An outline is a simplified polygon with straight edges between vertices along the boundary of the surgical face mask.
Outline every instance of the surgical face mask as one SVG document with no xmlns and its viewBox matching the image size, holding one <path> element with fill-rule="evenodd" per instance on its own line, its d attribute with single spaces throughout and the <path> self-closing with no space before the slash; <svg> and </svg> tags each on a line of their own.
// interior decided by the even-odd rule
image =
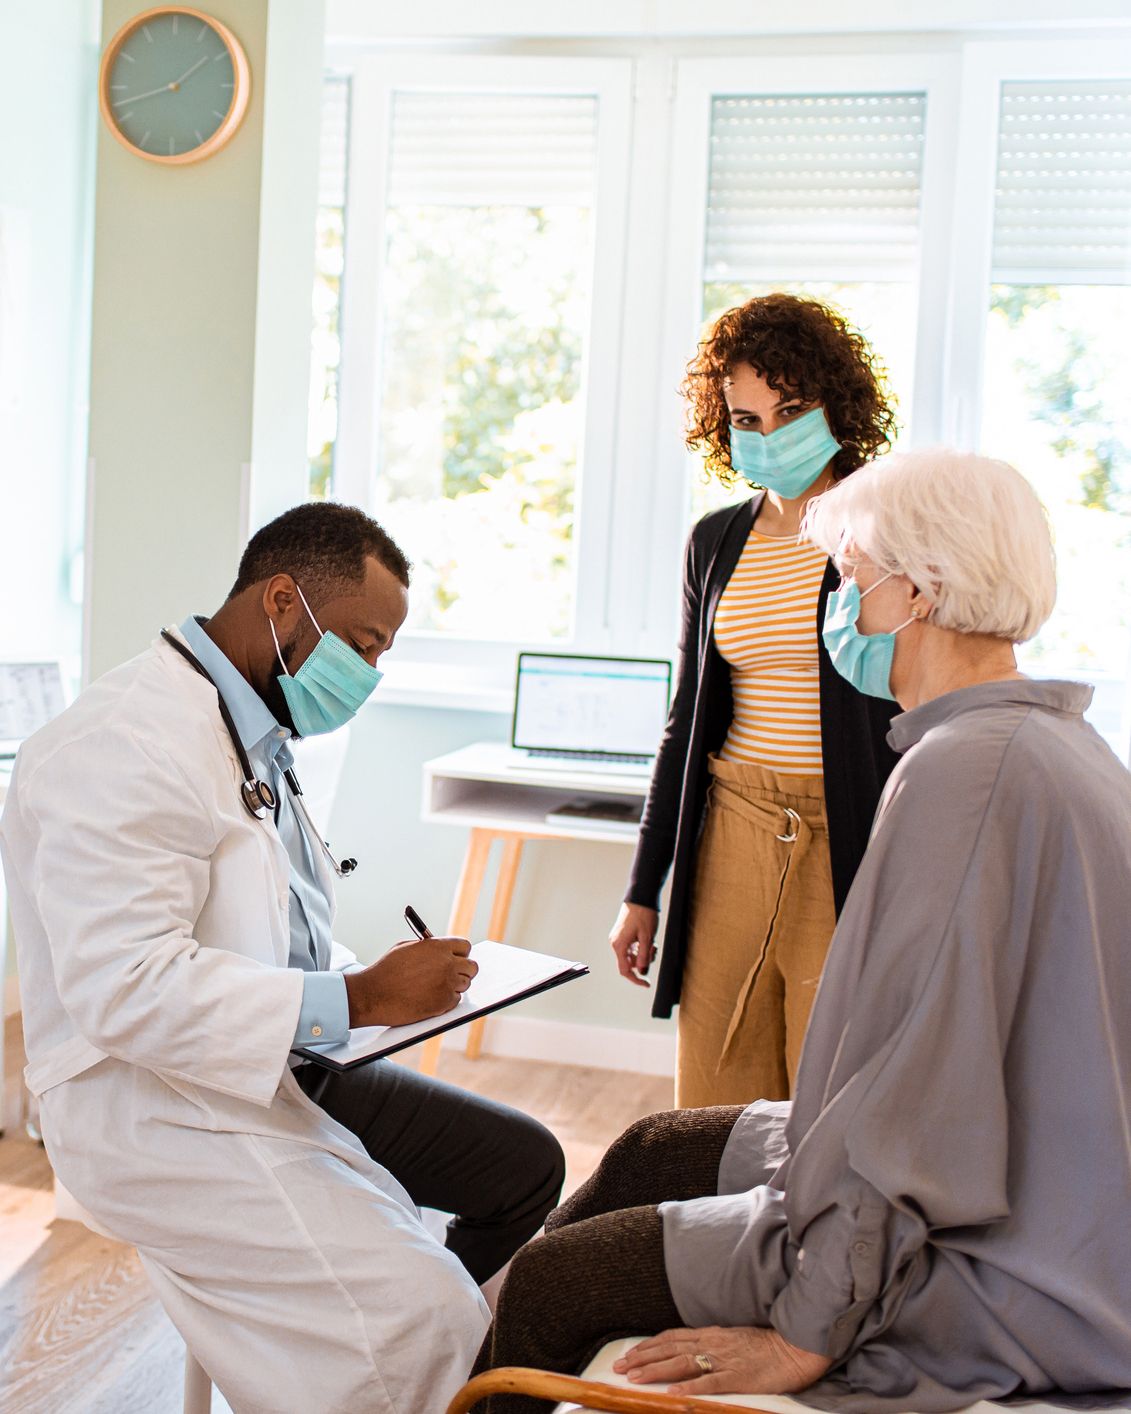
<svg viewBox="0 0 1131 1414">
<path fill-rule="evenodd" d="M 278 679 L 297 735 L 303 737 L 328 733 L 349 722 L 384 676 L 333 632 L 323 632 L 314 617 L 297 582 L 296 587 L 307 613 L 320 636 L 318 643 L 295 674 L 291 675 L 283 658 L 274 624 L 268 615 L 277 653 L 285 675 Z"/>
<path fill-rule="evenodd" d="M 840 448 L 829 428 L 823 409 L 817 407 L 767 434 L 731 427 L 730 432 L 731 465 L 754 485 L 762 486 L 788 500 L 797 499 L 809 489 Z"/>
<path fill-rule="evenodd" d="M 852 686 L 865 695 L 895 700 L 890 681 L 896 634 L 914 620 L 914 615 L 891 631 L 867 635 L 861 634 L 857 626 L 862 598 L 894 575 L 888 573 L 862 593 L 854 579 L 829 595 L 822 632 L 823 641 L 834 667 Z"/>
</svg>

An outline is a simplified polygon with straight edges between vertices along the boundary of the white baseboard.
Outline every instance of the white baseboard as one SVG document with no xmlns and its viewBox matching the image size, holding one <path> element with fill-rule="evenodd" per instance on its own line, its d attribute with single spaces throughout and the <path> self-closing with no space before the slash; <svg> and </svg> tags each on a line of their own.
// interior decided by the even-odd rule
<svg viewBox="0 0 1131 1414">
<path fill-rule="evenodd" d="M 503 1015 L 487 1018 L 483 1049 L 487 1053 L 502 1057 L 542 1061 L 669 1077 L 674 1075 L 676 1039 L 671 1033 L 652 1033 L 589 1024 L 541 1020 Z M 460 1027 L 443 1034 L 442 1045 L 446 1048 L 460 1048 L 466 1043 L 466 1027 Z"/>
<path fill-rule="evenodd" d="M 3 1015 L 7 1017 L 16 1014 L 20 1009 L 20 1003 L 18 981 L 17 976 L 11 976 L 5 979 L 3 993 Z"/>
</svg>

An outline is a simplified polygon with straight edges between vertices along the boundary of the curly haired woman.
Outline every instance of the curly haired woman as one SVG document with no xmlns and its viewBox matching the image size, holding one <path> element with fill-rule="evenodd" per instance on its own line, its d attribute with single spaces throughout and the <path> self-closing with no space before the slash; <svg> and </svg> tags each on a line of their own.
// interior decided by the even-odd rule
<svg viewBox="0 0 1131 1414">
<path fill-rule="evenodd" d="M 652 1014 L 666 1017 L 679 1002 L 676 1104 L 693 1107 L 789 1097 L 808 1017 L 834 926 L 864 851 L 880 793 L 896 758 L 885 741 L 894 703 L 861 694 L 834 670 L 818 630 L 839 575 L 823 552 L 797 537 L 805 503 L 888 447 L 895 420 L 885 394 L 884 373 L 863 337 L 832 309 L 815 300 L 774 293 L 723 313 L 687 370 L 688 446 L 706 448 L 708 468 L 727 486 L 742 477 L 762 490 L 743 502 L 709 513 L 692 528 L 685 555 L 680 655 L 675 696 L 658 754 L 626 897 L 610 936 L 622 976 L 642 986 L 655 950 L 660 890 L 674 860 L 670 908 Z"/>
</svg>

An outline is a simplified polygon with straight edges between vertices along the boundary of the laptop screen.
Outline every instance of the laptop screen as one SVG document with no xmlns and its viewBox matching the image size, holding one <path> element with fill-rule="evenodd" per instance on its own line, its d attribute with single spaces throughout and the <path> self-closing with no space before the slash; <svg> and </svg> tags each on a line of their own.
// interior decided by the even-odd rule
<svg viewBox="0 0 1131 1414">
<path fill-rule="evenodd" d="M 657 749 L 667 716 L 671 670 L 668 661 L 519 653 L 512 745 L 520 749 L 614 753 L 651 757 Z"/>
<path fill-rule="evenodd" d="M 65 701 L 61 667 L 57 661 L 41 662 L 0 662 L 0 756 L 14 755 L 21 742 L 63 710 Z"/>
</svg>

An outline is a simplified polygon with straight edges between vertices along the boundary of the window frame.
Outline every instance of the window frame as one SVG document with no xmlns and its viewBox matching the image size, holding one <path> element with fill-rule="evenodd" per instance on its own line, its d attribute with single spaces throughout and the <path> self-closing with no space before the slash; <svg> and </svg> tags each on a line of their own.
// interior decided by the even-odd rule
<svg viewBox="0 0 1131 1414">
<path fill-rule="evenodd" d="M 631 62 L 615 59 L 402 55 L 359 55 L 350 67 L 352 104 L 347 187 L 345 258 L 350 290 L 348 311 L 343 313 L 338 442 L 335 450 L 333 498 L 370 508 L 379 471 L 378 403 L 382 374 L 381 285 L 386 246 L 385 221 L 393 95 L 400 92 L 593 95 L 598 105 L 591 300 L 583 363 L 584 430 L 575 503 L 574 564 L 574 629 L 569 638 L 535 641 L 461 637 L 432 630 L 405 630 L 399 637 L 400 650 L 390 666 L 393 681 L 404 676 L 408 663 L 455 667 L 477 676 L 487 697 L 495 701 L 504 683 L 510 685 L 517 649 L 605 652 L 611 640 L 605 566 L 611 552 L 624 270 L 627 258 L 627 197 L 631 166 Z"/>
<path fill-rule="evenodd" d="M 1127 80 L 1131 73 L 1131 37 L 1110 35 L 1104 39 L 1023 40 L 1006 43 L 970 42 L 964 46 L 957 165 L 962 178 L 962 206 L 967 223 L 955 223 L 947 365 L 944 376 L 951 414 L 944 431 L 944 440 L 965 450 L 979 450 L 982 432 L 985 352 L 989 322 L 995 204 L 1002 87 L 1012 81 Z M 1126 666 L 1122 708 L 1123 758 L 1131 767 L 1131 659 Z"/>
<path fill-rule="evenodd" d="M 675 78 L 671 196 L 668 218 L 670 279 L 664 320 L 661 398 L 671 380 L 671 371 L 687 362 L 691 332 L 700 327 L 709 185 L 711 104 L 719 95 L 840 94 L 910 91 L 926 94 L 926 113 L 920 204 L 920 247 L 916 279 L 919 316 L 916 338 L 912 442 L 938 442 L 942 400 L 930 381 L 938 378 L 943 325 L 946 313 L 945 278 L 955 185 L 953 128 L 959 89 L 959 55 L 903 50 L 897 54 L 877 52 L 846 55 L 774 55 L 772 64 L 762 65 L 749 58 L 697 58 L 678 61 Z M 695 461 L 683 448 L 681 407 L 656 455 L 672 493 L 666 507 L 656 504 L 650 537 L 659 564 L 678 565 L 689 521 Z M 648 611 L 649 641 L 670 643 L 679 602 L 673 600 L 674 571 L 667 577 L 653 573 Z"/>
<path fill-rule="evenodd" d="M 977 447 L 981 433 L 1001 86 L 1007 80 L 1125 78 L 1131 73 L 1131 35 L 1123 31 L 1086 36 L 1067 31 L 1054 37 L 1028 38 L 896 33 L 780 38 L 708 55 L 704 44 L 626 42 L 581 55 L 563 42 L 536 56 L 455 46 L 378 55 L 361 45 L 331 46 L 332 70 L 353 80 L 346 220 L 348 308 L 344 310 L 335 495 L 371 505 L 361 466 L 376 467 L 377 320 L 389 88 L 597 93 L 600 105 L 593 303 L 586 354 L 587 417 L 574 553 L 578 590 L 573 640 L 529 647 L 674 657 L 678 624 L 681 552 L 688 526 L 692 472 L 682 444 L 683 409 L 677 388 L 700 317 L 709 165 L 710 102 L 714 94 L 924 92 L 927 100 L 921 191 L 913 408 L 907 443 Z M 505 712 L 512 702 L 515 643 L 420 632 L 402 636 L 381 700 Z M 1125 715 L 1131 721 L 1131 670 Z"/>
<path fill-rule="evenodd" d="M 963 48 L 962 87 L 958 117 L 956 166 L 959 182 L 952 239 L 953 255 L 949 277 L 951 313 L 946 332 L 946 357 L 942 376 L 943 406 L 949 410 L 940 430 L 940 440 L 963 450 L 977 450 L 981 438 L 985 354 L 991 282 L 994 219 L 1002 84 L 1016 80 L 1127 79 L 1131 72 L 1131 38 L 1110 37 L 1104 40 L 1031 40 L 1000 43 L 981 41 L 967 43 Z"/>
</svg>

